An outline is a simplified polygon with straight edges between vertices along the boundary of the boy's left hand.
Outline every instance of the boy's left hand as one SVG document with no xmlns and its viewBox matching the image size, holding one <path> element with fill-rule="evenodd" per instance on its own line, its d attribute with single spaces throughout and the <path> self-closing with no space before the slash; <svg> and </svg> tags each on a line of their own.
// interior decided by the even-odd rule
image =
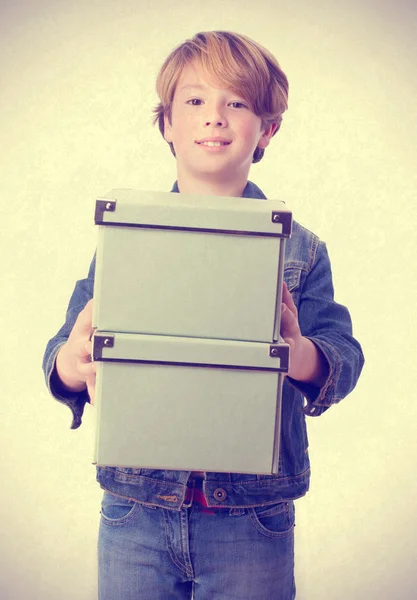
<svg viewBox="0 0 417 600">
<path fill-rule="evenodd" d="M 288 289 L 287 284 L 283 282 L 282 296 L 280 333 L 285 342 L 289 344 L 290 348 L 290 367 L 288 375 L 296 379 L 297 379 L 296 375 L 298 371 L 297 366 L 299 350 L 301 343 L 302 336 L 298 321 L 298 311 L 291 294 Z"/>
<path fill-rule="evenodd" d="M 281 320 L 280 333 L 285 342 L 289 344 L 290 348 L 290 361 L 288 375 L 294 379 L 300 381 L 308 382 L 320 387 L 326 380 L 328 373 L 328 364 L 323 354 L 311 340 L 302 336 L 298 320 L 298 311 L 296 306 L 285 282 L 284 282 L 282 291 Z"/>
</svg>

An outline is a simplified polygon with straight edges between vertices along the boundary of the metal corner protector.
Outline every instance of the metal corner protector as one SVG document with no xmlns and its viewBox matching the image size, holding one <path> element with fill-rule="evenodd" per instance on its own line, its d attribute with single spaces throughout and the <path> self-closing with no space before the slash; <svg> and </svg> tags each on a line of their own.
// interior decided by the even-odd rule
<svg viewBox="0 0 417 600">
<path fill-rule="evenodd" d="M 288 344 L 271 344 L 269 348 L 269 356 L 272 358 L 280 358 L 280 371 L 288 372 L 289 366 L 289 348 Z"/>
<path fill-rule="evenodd" d="M 103 348 L 110 348 L 114 347 L 114 334 L 107 334 L 96 332 L 93 337 L 93 360 L 103 360 Z"/>
<path fill-rule="evenodd" d="M 94 219 L 96 225 L 104 224 L 104 212 L 115 212 L 116 208 L 116 200 L 108 199 L 97 199 L 96 201 L 95 214 Z"/>
<path fill-rule="evenodd" d="M 290 212 L 272 211 L 271 219 L 273 223 L 279 223 L 282 227 L 282 231 L 281 235 L 284 237 L 290 237 L 292 230 L 292 213 Z"/>
</svg>

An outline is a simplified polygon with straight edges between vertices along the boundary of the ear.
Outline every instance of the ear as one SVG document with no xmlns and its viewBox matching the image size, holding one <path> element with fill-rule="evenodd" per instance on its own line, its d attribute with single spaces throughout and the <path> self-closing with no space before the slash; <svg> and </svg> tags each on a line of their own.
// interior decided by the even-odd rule
<svg viewBox="0 0 417 600">
<path fill-rule="evenodd" d="M 271 124 L 263 131 L 262 131 L 257 145 L 259 148 L 264 149 L 268 146 L 270 141 L 272 137 L 276 132 L 278 128 L 278 124 L 279 123 L 275 122 Z"/>
<path fill-rule="evenodd" d="M 166 113 L 164 113 L 164 138 L 168 143 L 172 143 L 172 126 L 170 122 Z"/>
</svg>

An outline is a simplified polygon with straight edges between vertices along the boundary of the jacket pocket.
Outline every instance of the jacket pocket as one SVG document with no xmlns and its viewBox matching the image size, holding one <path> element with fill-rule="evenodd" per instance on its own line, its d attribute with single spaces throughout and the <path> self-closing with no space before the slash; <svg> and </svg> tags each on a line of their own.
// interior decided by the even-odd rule
<svg viewBox="0 0 417 600">
<path fill-rule="evenodd" d="M 299 266 L 293 264 L 290 266 L 284 267 L 284 280 L 290 292 L 297 307 L 299 302 L 301 287 L 301 281 L 303 270 L 301 263 Z"/>
</svg>

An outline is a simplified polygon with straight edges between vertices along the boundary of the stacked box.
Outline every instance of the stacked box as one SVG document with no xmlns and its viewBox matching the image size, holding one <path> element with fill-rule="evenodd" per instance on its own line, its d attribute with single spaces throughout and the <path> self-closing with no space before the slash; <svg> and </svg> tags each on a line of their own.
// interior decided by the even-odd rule
<svg viewBox="0 0 417 600">
<path fill-rule="evenodd" d="M 114 190 L 97 201 L 95 219 L 98 229 L 93 324 L 96 330 L 93 340 L 93 353 L 97 366 L 96 395 L 97 418 L 95 460 L 98 465 L 171 469 L 258 473 L 277 473 L 278 463 L 282 380 L 288 369 L 289 348 L 279 336 L 281 296 L 285 242 L 291 233 L 292 214 L 280 201 L 124 190 Z"/>
</svg>

